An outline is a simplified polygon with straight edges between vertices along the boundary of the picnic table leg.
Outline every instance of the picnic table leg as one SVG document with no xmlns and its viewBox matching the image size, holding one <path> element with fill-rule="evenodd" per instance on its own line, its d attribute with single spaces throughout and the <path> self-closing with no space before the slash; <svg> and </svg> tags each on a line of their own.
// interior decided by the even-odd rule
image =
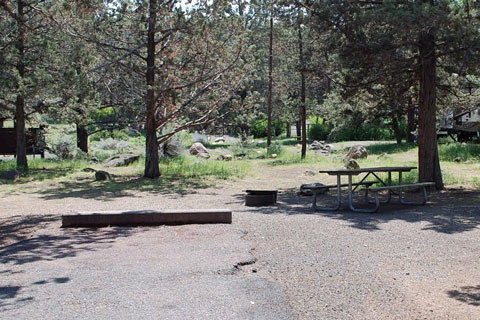
<svg viewBox="0 0 480 320">
<path fill-rule="evenodd" d="M 379 200 L 378 196 L 378 192 L 375 192 L 375 207 L 371 209 L 359 209 L 354 207 L 353 202 L 352 178 L 352 175 L 348 175 L 348 192 L 349 206 L 350 210 L 355 212 L 372 213 L 378 211 L 380 203 Z"/>
<path fill-rule="evenodd" d="M 316 205 L 317 200 L 318 192 L 314 192 L 313 206 L 314 210 L 321 211 L 338 211 L 341 205 L 341 176 L 339 175 L 337 175 L 337 203 L 335 207 L 320 207 Z"/>
<path fill-rule="evenodd" d="M 417 202 L 406 201 L 404 200 L 404 196 L 403 189 L 400 189 L 399 199 L 401 204 L 410 205 L 425 205 L 428 199 L 427 191 L 425 185 L 423 188 L 423 201 Z"/>
<path fill-rule="evenodd" d="M 368 195 L 368 186 L 365 190 L 365 201 L 370 204 L 376 204 L 378 196 L 378 192 L 375 193 L 375 200 L 373 201 L 369 200 Z M 392 192 L 393 191 L 389 190 L 388 191 L 387 199 L 382 201 L 378 200 L 380 202 L 379 203 L 383 204 L 390 203 L 392 194 Z M 378 176 L 374 174 L 374 175 L 382 184 L 387 185 L 391 185 L 391 171 L 388 172 L 388 177 L 387 184 L 386 184 L 381 180 L 380 180 Z"/>
</svg>

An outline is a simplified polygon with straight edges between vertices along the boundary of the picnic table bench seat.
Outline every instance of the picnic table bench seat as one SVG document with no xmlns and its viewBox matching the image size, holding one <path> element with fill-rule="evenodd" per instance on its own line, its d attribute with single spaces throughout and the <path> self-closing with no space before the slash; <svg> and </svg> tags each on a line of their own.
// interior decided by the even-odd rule
<svg viewBox="0 0 480 320">
<path fill-rule="evenodd" d="M 374 193 L 376 207 L 378 207 L 380 203 L 379 196 L 380 191 L 388 190 L 389 191 L 399 189 L 399 197 L 400 203 L 408 205 L 424 205 L 427 201 L 427 193 L 426 188 L 435 186 L 435 182 L 421 182 L 417 183 L 405 184 L 397 185 L 393 185 L 378 187 L 370 188 L 366 188 L 366 197 L 368 197 L 368 192 Z M 411 189 L 413 188 L 422 188 L 424 196 L 422 202 L 412 202 L 404 200 L 403 189 Z"/>
<path fill-rule="evenodd" d="M 331 188 L 337 188 L 337 184 L 332 184 L 330 185 L 310 185 L 303 188 L 306 189 L 310 189 L 315 195 L 315 191 L 320 191 L 326 189 L 327 191 Z M 376 183 L 377 182 L 372 182 L 368 181 L 370 182 L 352 183 L 352 186 L 366 186 L 367 188 Z M 347 187 L 350 185 L 348 184 L 341 184 L 340 187 Z"/>
</svg>

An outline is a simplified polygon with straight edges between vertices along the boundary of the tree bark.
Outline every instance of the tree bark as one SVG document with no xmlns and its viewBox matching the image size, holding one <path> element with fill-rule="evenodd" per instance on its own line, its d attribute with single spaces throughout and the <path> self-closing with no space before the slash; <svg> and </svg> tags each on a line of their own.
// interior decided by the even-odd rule
<svg viewBox="0 0 480 320">
<path fill-rule="evenodd" d="M 157 5 L 156 0 L 150 0 L 149 5 L 148 41 L 147 48 L 147 62 L 146 83 L 147 87 L 146 98 L 146 152 L 144 178 L 145 177 L 154 179 L 160 177 L 159 162 L 159 149 L 156 132 L 155 111 L 155 96 L 154 92 L 155 80 L 155 53 L 156 49 L 155 40 L 156 15 Z"/>
<path fill-rule="evenodd" d="M 286 121 L 286 136 L 287 138 L 291 138 L 291 126 L 290 122 Z"/>
<path fill-rule="evenodd" d="M 301 141 L 301 122 L 302 121 L 298 120 L 295 125 L 296 127 L 296 133 L 297 141 Z M 298 116 L 300 120 L 301 116 L 301 115 L 299 111 L 299 115 Z M 298 110 L 300 111 L 300 109 Z"/>
<path fill-rule="evenodd" d="M 301 83 L 301 107 L 300 105 L 301 113 L 302 137 L 301 157 L 303 160 L 306 156 L 307 139 L 306 132 L 306 99 L 305 76 L 304 71 L 305 67 L 304 65 L 303 42 L 301 28 L 302 18 L 302 14 L 299 12 L 298 34 L 299 48 L 299 56 Z"/>
<path fill-rule="evenodd" d="M 407 112 L 407 142 L 412 143 L 414 142 L 414 137 L 413 132 L 414 132 L 416 128 L 415 121 L 415 108 L 414 106 L 411 98 L 409 98 L 409 102 Z"/>
<path fill-rule="evenodd" d="M 18 91 L 16 99 L 15 125 L 16 131 L 16 167 L 20 170 L 28 170 L 28 165 L 26 151 L 25 117 L 25 97 L 20 82 L 25 78 L 25 34 L 24 9 L 25 5 L 23 0 L 17 0 L 18 30 L 18 39 L 16 43 L 16 47 L 18 51 L 18 59 L 16 67 L 18 72 L 19 82 L 17 86 Z"/>
<path fill-rule="evenodd" d="M 77 143 L 77 147 L 81 150 L 86 153 L 88 153 L 88 140 L 89 136 L 87 128 L 84 125 L 76 123 L 76 127 Z"/>
<path fill-rule="evenodd" d="M 270 147 L 272 138 L 272 124 L 271 126 L 272 118 L 272 102 L 273 80 L 273 74 L 272 76 L 273 70 L 273 9 L 270 16 L 270 24 L 269 47 L 269 83 L 268 88 L 269 94 L 268 99 L 267 122 L 267 147 Z"/>
<path fill-rule="evenodd" d="M 420 36 L 419 59 L 420 59 L 419 80 L 419 108 L 418 129 L 419 133 L 418 142 L 419 149 L 418 153 L 419 163 L 419 181 L 434 181 L 437 189 L 443 189 L 443 184 L 441 170 L 439 161 L 436 131 L 436 63 L 435 40 L 434 33 L 430 30 L 423 30 Z"/>
<path fill-rule="evenodd" d="M 402 137 L 402 133 L 400 129 L 398 120 L 396 116 L 393 116 L 392 121 L 392 129 L 393 129 L 397 144 L 401 144 Z"/>
</svg>

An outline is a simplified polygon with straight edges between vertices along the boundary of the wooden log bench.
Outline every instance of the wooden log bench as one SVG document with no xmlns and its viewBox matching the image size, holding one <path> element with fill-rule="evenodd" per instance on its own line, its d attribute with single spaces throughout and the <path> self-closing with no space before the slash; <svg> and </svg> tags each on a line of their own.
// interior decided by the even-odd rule
<svg viewBox="0 0 480 320">
<path fill-rule="evenodd" d="M 400 203 L 407 205 L 423 205 L 427 202 L 428 198 L 427 193 L 427 187 L 431 187 L 435 186 L 435 182 L 419 182 L 421 183 L 404 184 L 378 187 L 370 188 L 366 188 L 366 197 L 368 197 L 368 192 L 372 192 L 375 197 L 375 207 L 372 212 L 377 212 L 380 205 L 379 192 L 387 190 L 389 193 L 389 197 L 391 191 L 395 190 L 399 190 L 399 197 Z M 414 188 L 421 188 L 423 191 L 423 200 L 419 202 L 405 201 L 404 198 L 404 194 L 403 189 L 412 189 Z"/>
</svg>

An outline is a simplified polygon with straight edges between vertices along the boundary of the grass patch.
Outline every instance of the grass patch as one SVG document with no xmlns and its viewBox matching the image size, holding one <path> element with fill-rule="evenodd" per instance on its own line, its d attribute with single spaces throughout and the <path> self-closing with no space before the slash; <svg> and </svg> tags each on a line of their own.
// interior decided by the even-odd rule
<svg viewBox="0 0 480 320">
<path fill-rule="evenodd" d="M 461 159 L 461 161 L 474 161 L 480 159 L 480 144 L 466 143 L 452 143 L 450 144 L 439 145 L 439 154 L 440 160 L 445 161 L 453 161 L 457 157 Z"/>
<path fill-rule="evenodd" d="M 409 151 L 417 147 L 418 146 L 414 143 L 403 143 L 399 144 L 395 143 L 383 143 L 379 144 L 374 144 L 367 146 L 366 147 L 368 154 L 380 154 L 385 153 L 389 154 Z"/>
<path fill-rule="evenodd" d="M 180 157 L 169 160 L 163 160 L 160 164 L 160 171 L 165 178 L 169 178 L 196 179 L 203 178 L 220 179 L 225 180 L 231 178 L 243 177 L 248 171 L 248 164 L 244 161 L 221 161 L 201 159 L 195 157 L 183 156 L 185 157 Z"/>
</svg>

